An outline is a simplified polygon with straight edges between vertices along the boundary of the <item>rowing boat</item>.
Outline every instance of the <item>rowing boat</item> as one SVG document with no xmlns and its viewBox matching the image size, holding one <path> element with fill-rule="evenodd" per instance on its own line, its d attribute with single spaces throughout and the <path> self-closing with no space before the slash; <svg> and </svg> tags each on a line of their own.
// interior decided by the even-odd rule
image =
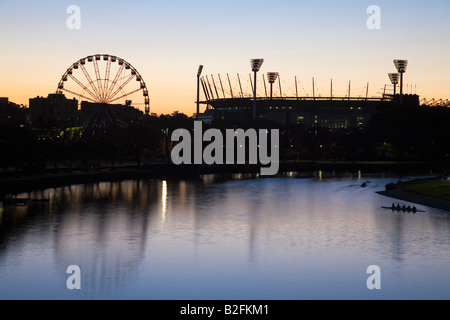
<svg viewBox="0 0 450 320">
<path fill-rule="evenodd" d="M 394 213 L 394 211 L 399 212 L 405 212 L 412 213 L 421 212 L 425 212 L 425 211 L 413 208 L 408 210 L 407 208 L 401 208 L 397 209 L 395 206 L 395 208 L 391 207 L 382 207 L 380 208 L 392 210 Z"/>
</svg>

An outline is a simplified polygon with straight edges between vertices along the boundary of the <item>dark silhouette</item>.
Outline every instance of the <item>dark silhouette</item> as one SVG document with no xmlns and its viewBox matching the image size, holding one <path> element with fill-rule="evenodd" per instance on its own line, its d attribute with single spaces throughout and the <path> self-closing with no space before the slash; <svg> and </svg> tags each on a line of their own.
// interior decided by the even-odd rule
<svg viewBox="0 0 450 320">
<path fill-rule="evenodd" d="M 95 170 L 107 166 L 112 167 L 125 163 L 139 165 L 168 162 L 167 143 L 173 130 L 180 128 L 192 130 L 195 119 L 176 111 L 171 114 L 149 115 L 133 113 L 133 115 L 120 112 L 121 106 L 110 107 L 111 111 L 118 110 L 115 114 L 116 126 L 97 126 L 95 134 L 85 140 L 87 127 L 81 124 L 76 127 L 58 127 L 57 123 L 51 122 L 34 124 L 26 122 L 28 109 L 9 102 L 6 107 L 0 107 L 0 164 L 3 170 L 3 175 L 20 174 L 40 174 L 51 169 L 57 171 L 66 168 L 70 171 L 77 167 L 82 167 L 86 170 Z M 221 130 L 241 128 L 245 130 L 251 128 L 280 129 L 280 161 L 284 164 L 292 164 L 293 170 L 303 167 L 294 165 L 300 161 L 313 164 L 319 161 L 329 161 L 330 167 L 337 166 L 338 162 L 354 163 L 378 161 L 399 163 L 397 168 L 402 168 L 409 164 L 425 172 L 433 171 L 450 174 L 450 145 L 447 140 L 450 135 L 450 108 L 440 107 L 430 107 L 402 108 L 394 105 L 390 108 L 378 111 L 365 126 L 332 129 L 318 124 L 308 127 L 301 121 L 285 125 L 262 118 L 257 123 L 244 117 L 215 118 L 211 123 L 203 123 L 203 129 L 216 128 Z M 385 170 L 384 163 L 379 170 Z M 363 182 L 362 187 L 368 186 Z"/>
<path fill-rule="evenodd" d="M 384 209 L 389 209 L 393 211 L 394 212 L 401 212 L 399 211 L 411 213 L 421 212 L 425 212 L 426 211 L 419 210 L 414 206 L 409 205 L 406 207 L 405 205 L 401 206 L 399 204 L 395 205 L 396 204 L 392 203 L 391 207 L 381 207 Z"/>
</svg>

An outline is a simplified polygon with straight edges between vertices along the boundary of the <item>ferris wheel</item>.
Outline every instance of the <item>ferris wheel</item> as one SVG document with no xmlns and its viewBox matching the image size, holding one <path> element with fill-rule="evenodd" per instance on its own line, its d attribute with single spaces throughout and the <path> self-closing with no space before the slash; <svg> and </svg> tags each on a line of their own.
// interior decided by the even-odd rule
<svg viewBox="0 0 450 320">
<path fill-rule="evenodd" d="M 123 59 L 118 57 L 106 54 L 94 54 L 78 60 L 68 68 L 59 81 L 57 93 L 66 93 L 73 98 L 77 98 L 80 104 L 82 100 L 94 103 L 115 104 L 121 103 L 125 105 L 132 103 L 139 109 L 143 107 L 146 114 L 149 114 L 149 96 L 147 87 L 142 77 L 132 65 Z"/>
</svg>

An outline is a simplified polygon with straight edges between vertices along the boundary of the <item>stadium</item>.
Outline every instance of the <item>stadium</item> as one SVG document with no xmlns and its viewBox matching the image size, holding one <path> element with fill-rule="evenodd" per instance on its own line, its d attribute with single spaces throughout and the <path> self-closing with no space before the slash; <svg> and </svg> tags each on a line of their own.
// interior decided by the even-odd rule
<svg viewBox="0 0 450 320">
<path fill-rule="evenodd" d="M 395 74 L 390 74 L 392 85 L 385 85 L 383 91 L 379 97 L 368 97 L 368 84 L 367 84 L 364 96 L 351 96 L 351 83 L 348 84 L 348 94 L 343 97 L 337 97 L 333 95 L 333 84 L 331 80 L 330 93 L 329 97 L 316 94 L 314 77 L 312 95 L 300 96 L 298 92 L 298 81 L 295 77 L 295 95 L 288 95 L 282 92 L 282 85 L 278 73 L 272 72 L 263 75 L 257 81 L 256 68 L 251 69 L 255 72 L 253 81 L 251 73 L 246 83 L 250 83 L 252 95 L 242 89 L 242 81 L 237 73 L 237 86 L 232 84 L 228 73 L 222 82 L 222 77 L 218 74 L 218 79 L 208 75 L 201 77 L 203 66 L 199 66 L 197 77 L 197 109 L 196 118 L 208 122 L 215 120 L 223 120 L 237 123 L 246 122 L 257 119 L 271 121 L 282 125 L 301 124 L 307 127 L 318 126 L 333 129 L 362 127 L 376 114 L 380 112 L 388 112 L 393 108 L 415 108 L 420 106 L 419 96 L 415 94 L 403 94 L 400 86 L 400 94 L 396 93 L 397 86 L 401 73 Z M 204 112 L 200 114 L 200 105 L 204 106 Z M 259 91 L 255 89 L 259 83 Z"/>
</svg>

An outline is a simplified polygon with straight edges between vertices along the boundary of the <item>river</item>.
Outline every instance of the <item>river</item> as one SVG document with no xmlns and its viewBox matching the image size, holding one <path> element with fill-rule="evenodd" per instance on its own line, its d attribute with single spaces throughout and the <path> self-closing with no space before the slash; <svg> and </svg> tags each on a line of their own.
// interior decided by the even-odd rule
<svg viewBox="0 0 450 320">
<path fill-rule="evenodd" d="M 0 207 L 0 299 L 132 299 L 171 300 L 188 299 L 228 300 L 379 299 L 450 299 L 450 247 L 449 212 L 419 205 L 415 207 L 426 212 L 398 213 L 380 207 L 408 203 L 376 194 L 388 183 L 398 181 L 399 177 L 379 174 L 349 173 L 341 174 L 318 172 L 309 177 L 300 177 L 294 172 L 281 177 L 263 178 L 247 175 L 207 175 L 195 180 L 131 180 L 119 182 L 104 182 L 47 189 L 16 195 L 33 199 L 48 198 L 50 202 L 36 202 L 26 206 Z M 67 267 L 79 266 L 79 289 L 69 289 Z M 373 265 L 380 267 L 375 281 L 380 288 L 368 289 L 368 278 L 373 275 L 366 270 Z M 401 179 L 406 180 L 416 177 L 412 175 Z"/>
</svg>

